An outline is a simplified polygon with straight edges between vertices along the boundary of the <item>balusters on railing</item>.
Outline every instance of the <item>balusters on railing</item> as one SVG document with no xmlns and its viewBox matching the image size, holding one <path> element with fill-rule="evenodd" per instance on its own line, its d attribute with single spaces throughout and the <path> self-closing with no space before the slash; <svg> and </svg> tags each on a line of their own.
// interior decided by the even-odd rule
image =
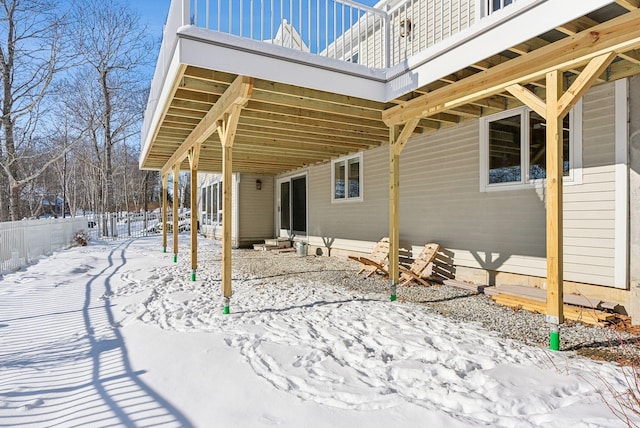
<svg viewBox="0 0 640 428">
<path fill-rule="evenodd" d="M 386 31 L 385 12 L 350 0 L 183 0 L 187 3 L 185 11 L 190 14 L 190 22 L 194 25 L 245 38 L 263 41 L 270 41 L 281 46 L 301 50 L 308 50 L 312 53 L 348 61 L 362 62 L 366 57 L 366 65 L 379 68 L 388 62 L 380 63 L 379 58 L 385 46 L 372 41 L 381 38 L 377 31 Z M 382 41 L 387 44 L 389 38 L 382 35 Z M 363 55 L 364 50 L 372 50 Z"/>
</svg>

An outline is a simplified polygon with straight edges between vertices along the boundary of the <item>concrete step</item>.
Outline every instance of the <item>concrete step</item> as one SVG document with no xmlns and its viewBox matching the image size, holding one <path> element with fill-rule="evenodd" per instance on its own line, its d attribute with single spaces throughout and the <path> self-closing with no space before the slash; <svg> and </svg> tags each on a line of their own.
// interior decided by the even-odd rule
<svg viewBox="0 0 640 428">
<path fill-rule="evenodd" d="M 285 238 L 273 238 L 271 239 L 265 239 L 265 245 L 270 246 L 272 246 L 278 248 L 290 248 L 291 246 L 291 242 L 289 239 Z"/>
</svg>

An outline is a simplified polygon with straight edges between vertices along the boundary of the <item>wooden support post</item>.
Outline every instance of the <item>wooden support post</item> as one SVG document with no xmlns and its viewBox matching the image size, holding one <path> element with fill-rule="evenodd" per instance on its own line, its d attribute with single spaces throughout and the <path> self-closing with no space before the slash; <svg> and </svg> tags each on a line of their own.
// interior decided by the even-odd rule
<svg viewBox="0 0 640 428">
<path fill-rule="evenodd" d="M 398 267 L 399 259 L 399 169 L 400 153 L 397 149 L 397 139 L 399 135 L 399 126 L 391 126 L 389 129 L 389 229 L 389 273 L 390 297 L 391 301 L 396 301 L 396 289 L 399 279 L 399 271 Z"/>
<path fill-rule="evenodd" d="M 405 146 L 420 121 L 419 117 L 408 120 L 400 132 L 399 125 L 393 125 L 389 127 L 389 163 L 390 167 L 389 172 L 389 238 L 390 242 L 389 257 L 389 278 L 391 301 L 396 300 L 396 288 L 399 281 L 399 215 L 400 211 L 399 198 L 400 181 L 399 177 L 400 167 L 400 155 Z"/>
<path fill-rule="evenodd" d="M 166 252 L 167 246 L 167 228 L 168 206 L 168 173 L 162 175 L 162 202 L 163 206 L 162 213 L 162 225 L 163 247 L 163 252 L 167 253 Z"/>
<path fill-rule="evenodd" d="M 173 244 L 174 262 L 177 262 L 178 248 L 178 211 L 179 189 L 178 191 L 179 177 L 180 165 L 176 163 L 173 167 L 173 196 L 172 200 L 173 210 Z"/>
<path fill-rule="evenodd" d="M 190 242 L 191 256 L 191 262 L 192 272 L 191 277 L 192 281 L 196 281 L 197 259 L 198 235 L 198 213 L 197 198 L 198 194 L 197 189 L 197 184 L 198 164 L 201 144 L 196 144 L 190 151 L 189 156 L 191 179 L 191 196 L 190 200 L 191 212 L 191 238 Z"/>
<path fill-rule="evenodd" d="M 231 226 L 232 211 L 231 202 L 232 158 L 232 148 L 241 111 L 251 97 L 253 86 L 253 78 L 241 75 L 236 78 L 215 103 L 186 138 L 161 169 L 162 174 L 167 173 L 172 166 L 178 165 L 197 147 L 208 139 L 216 130 L 221 141 L 223 156 L 223 200 L 222 204 L 223 214 L 222 222 L 223 234 L 222 245 L 223 249 L 222 262 L 222 286 L 224 297 L 224 313 L 229 313 L 229 300 L 232 294 L 231 279 Z M 192 225 L 192 238 L 195 229 Z"/>
<path fill-rule="evenodd" d="M 605 52 L 600 55 L 592 58 L 568 89 L 563 94 L 563 85 L 562 72 L 558 70 L 551 71 L 546 74 L 546 102 L 530 91 L 517 83 L 509 86 L 505 89 L 542 116 L 546 121 L 546 204 L 547 284 L 547 320 L 550 325 L 550 349 L 559 351 L 560 337 L 559 325 L 564 322 L 563 303 L 563 183 L 563 119 L 617 56 L 615 52 Z"/>
<path fill-rule="evenodd" d="M 223 187 L 222 214 L 222 238 L 223 244 L 222 262 L 223 264 L 222 275 L 223 297 L 230 298 L 232 294 L 232 286 L 231 282 L 232 266 L 231 250 L 232 246 L 232 153 L 232 146 L 227 146 L 223 148 L 223 176 L 222 183 Z"/>
<path fill-rule="evenodd" d="M 222 183 L 223 187 L 222 216 L 222 287 L 224 301 L 223 313 L 228 314 L 230 311 L 229 304 L 232 293 L 232 193 L 232 152 L 233 144 L 242 106 L 235 103 L 230 109 L 229 113 L 224 115 L 222 120 L 218 122 L 217 129 L 220 139 L 222 147 L 222 162 L 223 176 Z"/>
<path fill-rule="evenodd" d="M 547 111 L 546 116 L 546 216 L 547 286 L 547 318 L 550 323 L 558 325 L 563 323 L 563 193 L 562 185 L 563 171 L 562 117 L 559 115 L 558 106 L 563 87 L 562 73 L 556 69 L 546 75 L 546 107 Z"/>
</svg>

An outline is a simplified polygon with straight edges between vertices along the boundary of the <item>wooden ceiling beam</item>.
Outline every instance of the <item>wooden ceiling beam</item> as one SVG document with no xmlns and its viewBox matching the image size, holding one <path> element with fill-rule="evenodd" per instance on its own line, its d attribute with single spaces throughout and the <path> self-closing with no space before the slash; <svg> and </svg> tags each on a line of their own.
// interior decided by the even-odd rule
<svg viewBox="0 0 640 428">
<path fill-rule="evenodd" d="M 640 6 L 640 0 L 616 0 L 616 3 L 629 11 L 633 11 L 638 9 Z"/>
<path fill-rule="evenodd" d="M 598 56 L 611 52 L 618 53 L 638 48 L 640 44 L 640 11 L 633 11 L 594 27 L 589 31 L 582 32 L 539 49 L 503 64 L 397 106 L 392 107 L 384 111 L 382 117 L 387 125 L 402 124 L 415 117 L 427 117 L 503 91 L 507 86 L 532 82 L 537 80 L 551 70 L 566 70 L 583 64 Z"/>
<path fill-rule="evenodd" d="M 256 110 L 251 110 L 246 107 L 243 111 L 243 117 L 252 118 L 272 122 L 278 124 L 283 124 L 287 126 L 293 124 L 309 127 L 320 132 L 329 132 L 337 130 L 345 131 L 356 135 L 369 136 L 378 136 L 385 139 L 385 128 L 373 129 L 360 127 L 355 123 L 341 123 L 329 121 L 323 121 L 292 115 L 284 115 L 268 111 Z"/>
<path fill-rule="evenodd" d="M 569 36 L 572 36 L 578 33 L 589 29 L 599 24 L 598 22 L 586 16 L 585 16 L 578 19 L 565 24 L 562 26 L 555 28 L 559 31 Z M 621 58 L 625 60 L 640 64 L 640 55 L 635 51 L 630 51 L 626 52 L 617 54 Z"/>
<path fill-rule="evenodd" d="M 273 135 L 283 135 L 290 136 L 297 138 L 301 141 L 307 141 L 317 139 L 321 141 L 331 141 L 337 144 L 341 142 L 366 143 L 371 142 L 371 135 L 354 134 L 346 132 L 334 133 L 320 132 L 319 130 L 304 126 L 291 124 L 285 124 L 251 118 L 247 118 L 243 116 L 240 122 L 241 129 L 246 130 Z"/>
<path fill-rule="evenodd" d="M 220 96 L 220 95 L 201 92 L 187 90 L 183 88 L 181 88 L 176 91 L 174 98 L 176 100 L 181 100 L 190 102 L 194 102 L 203 103 L 211 106 L 216 103 Z"/>
<path fill-rule="evenodd" d="M 241 173 L 250 173 L 272 175 L 276 175 L 292 169 L 294 167 L 286 166 L 274 166 L 264 162 L 242 162 L 240 161 L 236 163 L 234 158 L 234 172 Z M 222 173 L 222 160 L 201 160 L 199 166 L 199 172 Z"/>
<path fill-rule="evenodd" d="M 340 143 L 334 143 L 323 140 L 311 140 L 302 142 L 295 138 L 283 137 L 279 135 L 275 136 L 269 133 L 258 133 L 239 129 L 237 136 L 240 140 L 247 141 L 252 139 L 258 142 L 273 143 L 274 145 L 283 144 L 293 144 L 314 146 L 323 144 L 338 148 L 345 151 L 357 151 L 379 146 L 381 144 L 373 142 L 367 144 L 346 142 Z M 209 141 L 205 144 L 215 144 L 218 142 Z"/>
<path fill-rule="evenodd" d="M 297 163 L 302 162 L 308 164 L 313 163 L 324 162 L 331 158 L 325 153 L 313 152 L 290 149 L 278 149 L 278 158 L 283 161 L 291 161 Z M 237 150 L 234 146 L 234 155 L 241 153 L 247 154 L 250 159 L 262 160 L 266 160 L 273 156 L 274 148 L 252 146 L 250 147 L 243 146 L 243 150 Z M 343 152 L 339 154 L 334 154 L 332 157 L 342 156 Z"/>
<path fill-rule="evenodd" d="M 209 94 L 221 95 L 225 92 L 229 85 L 230 84 L 224 83 L 214 82 L 202 80 L 188 76 L 184 76 L 182 80 L 179 88 L 185 90 L 195 92 L 199 92 Z"/>
<path fill-rule="evenodd" d="M 288 158 L 273 156 L 273 153 L 269 154 L 265 154 L 261 159 L 248 152 L 236 151 L 234 147 L 233 159 L 234 167 L 243 163 L 250 163 L 263 164 L 283 168 L 297 168 L 301 166 L 307 165 L 310 163 L 307 157 L 303 157 L 296 158 L 288 157 Z M 222 156 L 219 157 L 201 153 L 200 158 L 201 162 L 222 161 Z"/>
<path fill-rule="evenodd" d="M 268 119 L 243 116 L 240 123 L 243 128 L 270 132 L 278 134 L 282 132 L 293 135 L 299 134 L 301 138 L 310 137 L 315 137 L 324 138 L 328 135 L 336 134 L 335 130 L 285 122 L 279 122 Z M 370 134 L 359 133 L 344 129 L 333 139 L 338 142 L 343 141 L 361 141 L 366 142 L 371 140 L 373 136 Z M 378 136 L 379 140 L 384 137 Z M 332 140 L 333 137 L 328 139 Z"/>
<path fill-rule="evenodd" d="M 170 108 L 176 110 L 183 110 L 189 112 L 195 112 L 200 113 L 204 115 L 209 111 L 211 106 L 208 104 L 187 101 L 181 100 L 174 100 L 171 104 Z"/>
<path fill-rule="evenodd" d="M 279 150 L 296 153 L 328 154 L 332 155 L 342 155 L 349 152 L 358 151 L 352 147 L 347 150 L 346 151 L 344 146 L 337 146 L 329 144 L 311 143 L 302 144 L 283 141 L 268 141 L 250 138 L 245 138 L 241 136 L 237 136 L 236 141 L 237 147 L 254 147 L 268 149 L 273 153 L 274 149 Z"/>
<path fill-rule="evenodd" d="M 198 122 L 204 117 L 203 113 L 195 111 L 191 111 L 183 109 L 170 107 L 167 113 L 169 116 L 196 120 Z"/>
<path fill-rule="evenodd" d="M 450 113 L 454 114 L 463 118 L 477 118 L 482 116 L 482 108 L 478 106 L 469 104 L 469 105 L 462 106 L 449 110 Z"/>
<path fill-rule="evenodd" d="M 195 66 L 190 66 L 184 71 L 184 76 L 186 76 L 210 82 L 214 82 L 221 83 L 229 85 L 237 78 L 237 75 L 225 72 L 203 68 Z"/>
<path fill-rule="evenodd" d="M 193 130 L 172 156 L 162 169 L 161 174 L 166 174 L 172 167 L 176 163 L 182 162 L 186 157 L 190 149 L 198 143 L 202 143 L 212 134 L 218 129 L 218 121 L 226 114 L 235 108 L 235 106 L 244 106 L 247 102 L 252 93 L 253 79 L 245 76 L 238 76 L 225 92 L 218 100 L 201 121 Z"/>
<path fill-rule="evenodd" d="M 332 143 L 338 146 L 343 145 L 346 147 L 351 146 L 356 147 L 367 148 L 381 145 L 381 140 L 366 140 L 362 139 L 358 140 L 350 138 L 342 138 L 340 135 L 336 134 L 330 137 L 326 135 L 313 136 L 298 132 L 288 132 L 283 130 L 277 133 L 277 139 L 284 141 L 289 141 L 303 143 L 311 143 L 315 142 L 320 143 Z M 274 139 L 274 132 L 266 129 L 247 127 L 243 125 L 238 130 L 238 135 L 260 137 Z"/>
<path fill-rule="evenodd" d="M 623 61 L 617 61 L 609 66 L 608 72 L 608 76 L 611 81 L 617 80 L 623 78 L 630 77 L 635 75 L 640 74 L 640 64 Z"/>
<path fill-rule="evenodd" d="M 266 111 L 270 113 L 290 117 L 309 119 L 332 127 L 334 123 L 346 125 L 358 129 L 370 130 L 374 132 L 382 131 L 384 134 L 388 133 L 388 129 L 380 119 L 379 115 L 376 119 L 355 118 L 351 117 L 329 112 L 322 112 L 294 107 L 264 103 L 251 99 L 244 110 L 249 111 Z"/>
<path fill-rule="evenodd" d="M 380 110 L 373 110 L 360 107 L 354 107 L 347 105 L 329 103 L 322 101 L 301 98 L 287 94 L 282 94 L 271 92 L 256 90 L 252 96 L 253 100 L 265 103 L 295 108 L 300 108 L 313 111 L 338 114 L 354 118 L 361 118 L 375 120 L 380 118 Z"/>
</svg>

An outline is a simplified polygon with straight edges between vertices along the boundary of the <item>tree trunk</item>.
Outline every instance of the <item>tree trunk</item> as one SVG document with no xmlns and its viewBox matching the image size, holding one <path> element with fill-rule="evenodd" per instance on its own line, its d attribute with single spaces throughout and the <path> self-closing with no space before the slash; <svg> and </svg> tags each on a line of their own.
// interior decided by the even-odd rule
<svg viewBox="0 0 640 428">
<path fill-rule="evenodd" d="M 14 128 L 11 116 L 11 102 L 5 101 L 5 111 L 2 118 L 2 122 L 4 130 L 6 161 L 8 177 L 9 197 L 9 216 L 12 221 L 16 221 L 20 219 L 20 187 L 17 183 L 19 179 L 19 172 L 17 163 L 14 139 Z M 8 91 L 5 88 L 5 97 Z"/>
<path fill-rule="evenodd" d="M 112 149 L 114 144 L 111 126 L 111 119 L 112 113 L 111 98 L 108 86 L 108 70 L 101 70 L 101 82 L 103 98 L 105 108 L 103 120 L 103 124 L 105 147 L 105 203 L 107 211 L 112 212 L 114 209 L 114 199 L 113 190 L 114 186 L 113 179 L 112 154 Z"/>
</svg>

